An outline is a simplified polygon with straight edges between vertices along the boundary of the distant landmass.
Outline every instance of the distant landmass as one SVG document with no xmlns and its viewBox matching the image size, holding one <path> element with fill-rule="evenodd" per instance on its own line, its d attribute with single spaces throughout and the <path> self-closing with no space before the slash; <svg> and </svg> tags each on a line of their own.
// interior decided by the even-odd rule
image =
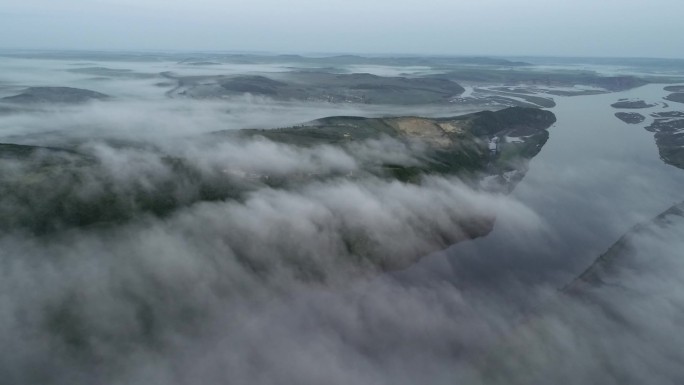
<svg viewBox="0 0 684 385">
<path fill-rule="evenodd" d="M 529 69 L 524 68 L 513 70 L 509 69 L 483 68 L 460 68 L 438 75 L 434 75 L 460 82 L 493 83 L 500 84 L 521 85 L 519 84 L 546 86 L 560 86 L 571 87 L 577 85 L 584 85 L 599 88 L 598 90 L 568 91 L 564 90 L 552 91 L 561 96 L 586 95 L 607 92 L 613 92 L 626 90 L 638 87 L 650 83 L 646 80 L 633 76 L 607 76 L 595 73 L 589 73 L 582 71 L 540 71 L 533 68 Z"/>
<path fill-rule="evenodd" d="M 620 109 L 640 109 L 654 107 L 656 104 L 649 104 L 642 100 L 630 100 L 624 99 L 614 103 L 610 106 Z"/>
<path fill-rule="evenodd" d="M 670 94 L 664 98 L 667 99 L 667 100 L 679 103 L 684 103 L 684 92 L 678 92 Z"/>
<path fill-rule="evenodd" d="M 14 103 L 25 104 L 51 103 L 56 104 L 83 103 L 94 100 L 105 100 L 110 98 L 108 95 L 94 91 L 83 89 L 68 87 L 29 87 L 21 93 L 17 95 L 1 98 L 2 101 Z"/>
<path fill-rule="evenodd" d="M 144 62 L 175 61 L 181 64 L 229 63 L 236 64 L 249 64 L 290 62 L 299 64 L 328 65 L 366 65 L 409 66 L 451 66 L 455 65 L 488 66 L 519 67 L 530 66 L 530 63 L 497 57 L 469 56 L 429 56 L 403 55 L 365 56 L 352 54 L 319 56 L 305 56 L 293 54 L 283 54 L 279 55 L 251 53 L 221 53 L 211 52 L 190 54 L 177 52 L 156 52 L 152 53 L 136 52 L 86 51 L 21 51 L 6 50 L 0 53 L 0 56 L 36 59 L 41 58 L 71 60 L 100 60 L 111 61 Z"/>
<path fill-rule="evenodd" d="M 671 92 L 684 92 L 684 85 L 671 85 L 673 86 L 668 86 L 664 87 L 664 90 Z"/>
<path fill-rule="evenodd" d="M 165 73 L 166 77 L 176 79 L 179 83 L 174 94 L 200 99 L 229 97 L 247 94 L 281 100 L 315 101 L 337 103 L 382 104 L 415 105 L 447 102 L 452 98 L 464 92 L 464 88 L 454 82 L 445 79 L 394 77 L 385 77 L 364 73 L 346 74 L 300 71 L 281 75 L 278 79 L 261 75 L 221 76 L 176 76 L 170 73 Z"/>
<path fill-rule="evenodd" d="M 154 78 L 158 76 L 157 74 L 153 73 L 141 73 L 128 69 L 118 69 L 103 67 L 85 67 L 79 68 L 68 69 L 67 72 L 75 73 L 80 74 L 86 74 L 90 75 L 99 76 L 119 78 L 126 78 L 143 79 Z"/>
</svg>

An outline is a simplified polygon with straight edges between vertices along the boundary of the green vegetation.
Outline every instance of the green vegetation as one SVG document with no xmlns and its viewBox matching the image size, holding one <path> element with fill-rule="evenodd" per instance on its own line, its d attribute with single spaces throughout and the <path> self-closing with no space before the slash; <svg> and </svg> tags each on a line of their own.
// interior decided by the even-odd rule
<svg viewBox="0 0 684 385">
<path fill-rule="evenodd" d="M 64 228 L 127 221 L 144 213 L 162 218 L 181 207 L 202 201 L 241 199 L 249 191 L 266 186 L 274 188 L 295 188 L 306 181 L 353 176 L 332 172 L 322 174 L 298 172 L 286 175 L 252 175 L 247 173 L 201 169 L 184 159 L 167 156 L 152 148 L 144 150 L 154 154 L 161 163 L 152 167 L 136 169 L 132 176 L 124 178 L 118 177 L 119 170 L 102 163 L 96 157 L 65 149 L 8 144 L 0 144 L 0 189 L 5 205 L 0 206 L 0 232 L 23 228 L 40 234 Z M 362 173 L 404 182 L 419 183 L 424 174 L 460 174 L 465 176 L 483 173 L 495 174 L 514 169 L 518 163 L 535 156 L 548 137 L 546 129 L 556 120 L 552 112 L 525 108 L 510 108 L 495 112 L 488 111 L 450 118 L 431 119 L 415 117 L 386 118 L 332 117 L 321 119 L 302 126 L 270 130 L 244 130 L 214 134 L 213 140 L 246 140 L 258 136 L 297 147 L 324 145 L 338 146 L 353 154 L 348 146 L 372 139 L 390 138 L 405 143 L 408 150 L 417 141 L 422 143 L 421 149 L 405 155 L 412 163 L 393 162 L 361 164 Z M 500 148 L 494 153 L 488 146 L 493 137 L 500 141 Z M 514 136 L 520 139 L 515 143 L 506 143 L 505 136 Z"/>
<path fill-rule="evenodd" d="M 0 230 L 25 228 L 37 233 L 42 233 L 73 226 L 86 226 L 98 223 L 116 223 L 132 219 L 140 211 L 159 216 L 167 215 L 179 207 L 203 200 L 236 199 L 249 187 L 246 183 L 215 175 L 206 175 L 177 158 L 163 157 L 162 172 L 142 172 L 139 178 L 118 182 L 113 170 L 108 169 L 93 158 L 71 151 L 51 148 L 5 144 L 0 144 L 0 158 L 5 160 L 0 169 L 0 192 L 6 205 L 0 206 Z"/>
<path fill-rule="evenodd" d="M 322 144 L 339 145 L 343 146 L 354 141 L 378 139 L 384 136 L 409 143 L 412 140 L 421 140 L 429 145 L 426 151 L 419 156 L 421 167 L 392 164 L 383 165 L 380 169 L 370 170 L 381 175 L 395 177 L 401 180 L 416 180 L 418 174 L 448 174 L 481 172 L 493 164 L 500 170 L 508 169 L 511 161 L 531 158 L 536 155 L 548 138 L 547 128 L 555 122 L 555 117 L 552 112 L 531 108 L 513 107 L 494 112 L 486 111 L 450 118 L 441 118 L 431 119 L 415 117 L 386 118 L 332 117 L 316 120 L 307 125 L 271 130 L 241 130 L 238 134 L 244 137 L 262 136 L 270 140 L 291 145 L 306 146 Z M 488 147 L 489 139 L 497 137 L 500 144 L 496 161 L 492 163 L 492 155 Z M 504 139 L 506 135 L 524 138 L 517 143 L 506 143 Z M 235 135 L 234 131 L 221 134 Z"/>
<path fill-rule="evenodd" d="M 438 103 L 446 103 L 453 97 L 462 93 L 464 89 L 456 83 L 447 79 L 427 78 L 385 77 L 368 74 L 338 74 L 323 72 L 301 71 L 279 75 L 278 80 L 263 76 L 240 76 L 228 77 L 222 76 L 206 77 L 174 77 L 170 73 L 164 76 L 176 78 L 185 88 L 181 95 L 197 98 L 217 98 L 247 94 L 262 96 L 280 100 L 321 101 L 320 102 L 374 104 L 414 105 Z"/>
</svg>

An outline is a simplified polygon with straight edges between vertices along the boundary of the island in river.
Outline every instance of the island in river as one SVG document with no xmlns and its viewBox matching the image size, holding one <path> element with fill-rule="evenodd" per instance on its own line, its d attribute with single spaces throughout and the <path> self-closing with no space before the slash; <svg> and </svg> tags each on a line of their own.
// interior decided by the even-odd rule
<svg viewBox="0 0 684 385">
<path fill-rule="evenodd" d="M 623 109 L 638 109 L 649 108 L 655 106 L 655 104 L 649 104 L 642 100 L 634 100 L 622 99 L 610 105 L 614 108 Z"/>
<path fill-rule="evenodd" d="M 616 117 L 626 123 L 631 124 L 638 124 L 643 122 L 646 118 L 642 114 L 633 112 L 618 112 L 614 114 Z"/>
</svg>

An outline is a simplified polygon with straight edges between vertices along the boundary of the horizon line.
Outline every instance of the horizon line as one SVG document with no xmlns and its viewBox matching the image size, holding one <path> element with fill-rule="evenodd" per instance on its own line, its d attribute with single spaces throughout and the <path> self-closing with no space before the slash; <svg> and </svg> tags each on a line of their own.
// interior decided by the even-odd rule
<svg viewBox="0 0 684 385">
<path fill-rule="evenodd" d="M 548 58 L 571 59 L 602 59 L 663 60 L 684 61 L 684 57 L 633 56 L 608 56 L 541 54 L 503 54 L 465 53 L 461 54 L 451 53 L 426 53 L 394 52 L 329 51 L 325 52 L 309 51 L 281 51 L 226 49 L 188 49 L 148 48 L 144 49 L 138 48 L 123 49 L 119 48 L 40 48 L 28 47 L 24 48 L 12 47 L 0 47 L 0 52 L 69 52 L 74 53 L 83 52 L 112 53 L 155 53 L 178 54 L 186 53 L 201 54 L 221 54 L 267 56 L 298 56 L 310 58 L 316 58 L 342 56 L 356 56 L 369 58 L 376 57 L 401 58 L 407 57 L 462 58 Z"/>
</svg>

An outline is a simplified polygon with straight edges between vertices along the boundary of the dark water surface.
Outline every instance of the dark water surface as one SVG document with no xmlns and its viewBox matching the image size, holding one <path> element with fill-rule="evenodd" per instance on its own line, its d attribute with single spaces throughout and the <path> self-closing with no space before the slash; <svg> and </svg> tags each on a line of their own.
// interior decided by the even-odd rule
<svg viewBox="0 0 684 385">
<path fill-rule="evenodd" d="M 653 120 L 648 114 L 661 111 L 676 110 L 679 106 L 672 102 L 666 109 L 663 105 L 637 111 L 648 117 L 644 123 L 637 125 L 625 124 L 613 115 L 617 110 L 609 106 L 620 98 L 641 98 L 648 103 L 661 102 L 666 93 L 660 85 L 649 85 L 636 89 L 614 94 L 556 98 L 557 106 L 551 110 L 557 115 L 557 122 L 550 130 L 550 138 L 538 156 L 532 160 L 528 173 L 510 196 L 528 207 L 538 215 L 540 222 L 533 224 L 521 223 L 519 217 L 500 215 L 494 229 L 488 236 L 455 245 L 443 252 L 432 255 L 406 271 L 396 274 L 400 279 L 417 284 L 438 279 L 447 280 L 466 289 L 488 288 L 504 295 L 516 288 L 543 285 L 561 287 L 580 273 L 635 224 L 652 218 L 675 203 L 684 199 L 684 171 L 664 163 L 659 157 L 653 134 L 643 128 Z"/>
</svg>

